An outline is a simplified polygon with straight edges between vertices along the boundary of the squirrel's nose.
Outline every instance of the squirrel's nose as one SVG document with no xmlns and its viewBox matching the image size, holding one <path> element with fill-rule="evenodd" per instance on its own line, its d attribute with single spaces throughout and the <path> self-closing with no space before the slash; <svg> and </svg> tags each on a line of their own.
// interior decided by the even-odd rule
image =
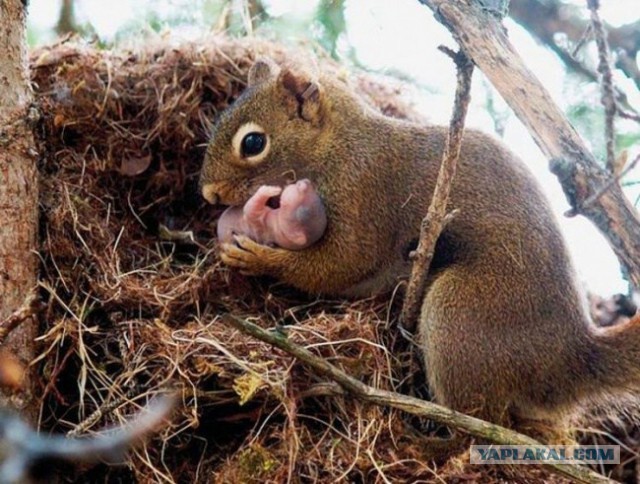
<svg viewBox="0 0 640 484">
<path fill-rule="evenodd" d="M 215 184 L 207 184 L 202 187 L 201 192 L 203 197 L 208 202 L 213 205 L 217 205 L 220 200 Z"/>
</svg>

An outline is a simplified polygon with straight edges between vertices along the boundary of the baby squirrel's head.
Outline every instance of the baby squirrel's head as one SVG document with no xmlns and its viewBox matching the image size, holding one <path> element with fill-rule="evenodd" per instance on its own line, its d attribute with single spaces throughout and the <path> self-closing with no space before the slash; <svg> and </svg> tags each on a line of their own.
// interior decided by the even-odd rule
<svg viewBox="0 0 640 484">
<path fill-rule="evenodd" d="M 247 89 L 220 117 L 213 129 L 211 138 L 205 156 L 200 181 L 202 196 L 212 204 L 241 205 L 262 185 L 275 185 L 282 186 L 288 182 L 307 177 L 312 178 L 318 167 L 313 166 L 312 152 L 324 127 L 326 119 L 322 87 L 314 77 L 299 70 L 278 66 L 270 59 L 258 59 L 249 71 Z"/>
</svg>

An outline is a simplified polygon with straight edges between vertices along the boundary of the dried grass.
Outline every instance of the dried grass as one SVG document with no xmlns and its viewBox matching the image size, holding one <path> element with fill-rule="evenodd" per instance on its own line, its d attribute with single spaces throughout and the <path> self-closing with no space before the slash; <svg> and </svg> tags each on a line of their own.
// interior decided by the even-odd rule
<svg viewBox="0 0 640 484">
<path fill-rule="evenodd" d="M 216 211 L 202 203 L 196 185 L 209 127 L 216 114 L 230 104 L 243 89 L 248 67 L 256 56 L 266 54 L 281 60 L 287 53 L 283 47 L 255 39 L 234 40 L 218 37 L 176 47 L 162 42 L 132 51 L 109 52 L 69 42 L 34 51 L 31 59 L 32 77 L 43 120 L 39 129 L 41 141 L 41 293 L 47 302 L 40 342 L 42 381 L 42 423 L 45 428 L 74 435 L 93 432 L 109 424 L 118 423 L 157 392 L 177 387 L 182 401 L 170 427 L 130 455 L 126 468 L 101 466 L 71 471 L 65 477 L 80 482 L 131 480 L 142 482 L 313 482 L 504 481 L 514 476 L 497 469 L 487 470 L 451 460 L 440 469 L 422 439 L 428 427 L 395 411 L 360 403 L 319 378 L 286 355 L 220 324 L 217 317 L 224 311 L 250 318 L 262 326 L 283 328 L 292 339 L 316 351 L 361 380 L 384 389 L 407 389 L 413 381 L 403 381 L 417 369 L 407 366 L 407 344 L 396 332 L 397 304 L 385 297 L 352 302 L 315 300 L 267 280 L 247 279 L 222 267 L 216 251 L 215 228 Z M 396 89 L 365 76 L 357 76 L 354 85 L 384 111 L 397 116 L 415 116 L 408 104 L 402 102 Z M 546 476 L 541 470 L 521 470 L 533 480 Z M 331 61 L 323 59 L 324 68 L 339 70 Z"/>
</svg>

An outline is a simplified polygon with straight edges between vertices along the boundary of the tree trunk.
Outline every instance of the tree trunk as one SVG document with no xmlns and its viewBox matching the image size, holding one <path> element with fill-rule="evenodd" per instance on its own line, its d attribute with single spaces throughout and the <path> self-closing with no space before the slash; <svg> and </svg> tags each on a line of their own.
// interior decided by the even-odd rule
<svg viewBox="0 0 640 484">
<path fill-rule="evenodd" d="M 78 32 L 78 29 L 75 21 L 74 8 L 74 4 L 73 0 L 63 0 L 61 7 L 59 19 L 57 24 L 55 28 L 57 34 L 61 36 Z"/>
<path fill-rule="evenodd" d="M 36 252 L 37 210 L 37 199 L 38 193 L 35 144 L 30 119 L 32 92 L 28 79 L 27 50 L 25 35 L 26 17 L 26 0 L 3 0 L 0 4 L 0 212 L 2 216 L 0 227 L 0 322 L 4 320 L 23 305 L 26 298 L 35 289 L 37 261 Z M 29 317 L 6 338 L 4 349 L 13 354 L 26 368 L 35 355 L 34 340 L 36 333 L 36 321 Z M 0 406 L 10 406 L 26 413 L 27 419 L 35 416 L 33 405 L 32 378 L 27 373 L 20 392 L 11 393 L 6 390 L 0 390 Z"/>
</svg>

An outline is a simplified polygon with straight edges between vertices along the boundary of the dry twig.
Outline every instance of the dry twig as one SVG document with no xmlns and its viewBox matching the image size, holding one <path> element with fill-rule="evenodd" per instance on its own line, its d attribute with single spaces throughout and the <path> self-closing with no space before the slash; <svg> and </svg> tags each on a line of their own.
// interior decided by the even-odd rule
<svg viewBox="0 0 640 484">
<path fill-rule="evenodd" d="M 601 84 L 602 92 L 601 101 L 605 109 L 605 125 L 606 159 L 607 167 L 611 173 L 614 173 L 615 151 L 615 140 L 614 123 L 616 112 L 616 102 L 615 100 L 611 68 L 609 58 L 609 48 L 603 23 L 598 12 L 599 4 L 599 0 L 587 0 L 588 7 L 591 13 L 591 22 L 593 34 L 597 44 L 599 57 L 598 71 L 601 75 Z"/>
<path fill-rule="evenodd" d="M 592 28 L 591 24 L 588 24 L 585 29 L 584 32 L 574 47 L 570 54 L 572 58 L 575 58 L 584 45 L 589 41 L 592 35 Z"/>
<path fill-rule="evenodd" d="M 23 322 L 35 315 L 42 309 L 42 304 L 35 292 L 32 292 L 26 299 L 22 306 L 7 318 L 0 323 L 0 344 L 4 343 L 5 340 L 8 335 Z"/>
<path fill-rule="evenodd" d="M 454 212 L 447 214 L 447 207 L 451 186 L 455 175 L 461 147 L 465 119 L 470 99 L 470 89 L 473 70 L 473 64 L 463 52 L 454 53 L 443 47 L 439 48 L 454 60 L 457 70 L 457 87 L 455 97 L 454 106 L 440 168 L 431 202 L 426 216 L 421 223 L 419 243 L 415 252 L 411 276 L 408 285 L 402 313 L 402 323 L 404 328 L 411 331 L 415 328 L 426 286 L 426 279 L 433 256 L 437 239 L 444 228 L 454 215 Z"/>
<path fill-rule="evenodd" d="M 446 407 L 413 397 L 389 391 L 381 390 L 365 384 L 349 375 L 326 360 L 289 341 L 282 332 L 265 330 L 254 324 L 230 314 L 222 316 L 222 321 L 244 333 L 270 344 L 286 352 L 311 367 L 319 374 L 330 378 L 360 400 L 377 405 L 398 409 L 413 415 L 429 418 L 442 424 L 451 426 L 473 435 L 498 444 L 515 445 L 543 445 L 527 436 L 514 431 L 455 411 Z M 542 466 L 556 473 L 586 483 L 602 483 L 611 481 L 605 477 L 585 467 L 549 463 Z"/>
<path fill-rule="evenodd" d="M 608 190 L 615 184 L 619 183 L 622 179 L 634 169 L 640 161 L 640 154 L 634 160 L 625 167 L 618 173 L 615 173 L 616 169 L 614 162 L 614 177 L 610 179 L 606 184 L 593 195 L 583 203 L 583 207 L 588 207 L 604 194 Z"/>
</svg>

